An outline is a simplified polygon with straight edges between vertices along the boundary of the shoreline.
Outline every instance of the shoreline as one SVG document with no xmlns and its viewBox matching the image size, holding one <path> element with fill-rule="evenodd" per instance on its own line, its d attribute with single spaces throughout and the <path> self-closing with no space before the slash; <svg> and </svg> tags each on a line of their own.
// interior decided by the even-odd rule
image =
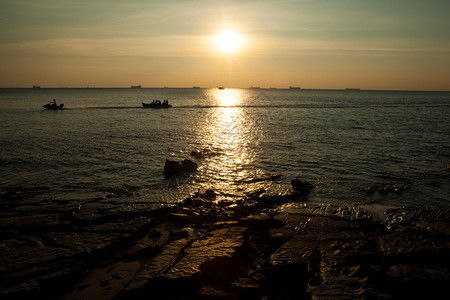
<svg viewBox="0 0 450 300">
<path fill-rule="evenodd" d="M 54 299 L 82 299 L 100 297 L 107 299 L 146 298 L 150 297 L 194 299 L 281 298 L 313 299 L 358 298 L 391 299 L 444 294 L 450 281 L 449 271 L 450 265 L 450 220 L 448 211 L 423 211 L 419 214 L 427 214 L 427 222 L 422 222 L 414 212 L 402 209 L 388 211 L 385 223 L 376 222 L 366 213 L 355 219 L 301 212 L 277 212 L 273 208 L 280 205 L 304 201 L 305 197 L 293 194 L 279 196 L 257 195 L 236 201 L 215 201 L 217 195 L 212 189 L 187 198 L 179 204 L 158 209 L 104 213 L 94 206 L 87 205 L 56 214 L 2 218 L 0 224 L 2 263 L 0 296 L 4 299 L 23 297 Z"/>
</svg>

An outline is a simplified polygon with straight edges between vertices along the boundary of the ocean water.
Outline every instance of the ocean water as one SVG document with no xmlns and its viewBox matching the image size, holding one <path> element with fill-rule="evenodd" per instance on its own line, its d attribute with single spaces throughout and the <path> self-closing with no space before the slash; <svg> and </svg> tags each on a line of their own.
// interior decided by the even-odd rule
<svg viewBox="0 0 450 300">
<path fill-rule="evenodd" d="M 103 201 L 129 210 L 162 206 L 180 201 L 194 192 L 212 189 L 218 194 L 218 199 L 239 199 L 250 194 L 290 194 L 290 179 L 297 178 L 308 181 L 316 187 L 305 200 L 305 204 L 349 206 L 380 205 L 388 207 L 419 206 L 446 209 L 450 208 L 450 170 L 446 167 L 450 160 L 450 92 L 351 91 L 262 89 L 90 89 L 0 89 L 0 191 L 2 214 L 15 210 L 55 209 L 71 205 Z M 199 163 L 198 171 L 168 179 L 163 176 L 165 159 L 179 160 L 190 159 Z M 174 106 L 169 109 L 144 109 L 140 102 L 150 102 L 154 99 L 167 100 Z M 53 99 L 66 105 L 64 110 L 46 111 L 42 106 Z M 201 159 L 191 156 L 191 151 L 207 151 L 210 155 Z"/>
</svg>

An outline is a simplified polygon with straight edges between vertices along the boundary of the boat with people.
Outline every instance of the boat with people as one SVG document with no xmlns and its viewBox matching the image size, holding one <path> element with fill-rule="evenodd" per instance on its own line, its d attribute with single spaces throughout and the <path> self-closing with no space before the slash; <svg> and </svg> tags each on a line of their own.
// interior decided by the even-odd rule
<svg viewBox="0 0 450 300">
<path fill-rule="evenodd" d="M 54 110 L 63 109 L 64 105 L 64 104 L 57 105 L 56 101 L 54 98 L 53 101 L 47 104 L 43 105 L 44 108 L 50 110 Z"/>
<path fill-rule="evenodd" d="M 170 108 L 173 106 L 171 105 L 170 105 L 168 100 L 164 100 L 162 103 L 160 100 L 153 100 L 153 102 L 151 103 L 146 103 L 142 102 L 143 107 L 146 108 Z"/>
</svg>

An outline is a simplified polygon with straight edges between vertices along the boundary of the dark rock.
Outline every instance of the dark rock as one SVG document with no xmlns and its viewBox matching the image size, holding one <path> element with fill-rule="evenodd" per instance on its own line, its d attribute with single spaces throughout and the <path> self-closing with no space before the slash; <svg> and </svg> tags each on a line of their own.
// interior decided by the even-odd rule
<svg viewBox="0 0 450 300">
<path fill-rule="evenodd" d="M 374 194 L 377 190 L 378 192 L 378 187 L 374 186 L 370 186 L 365 189 L 362 190 L 367 194 Z"/>
<path fill-rule="evenodd" d="M 202 159 L 206 158 L 213 157 L 221 155 L 221 153 L 219 152 L 215 152 L 209 149 L 205 149 L 207 148 L 204 149 L 200 151 L 195 150 L 191 151 L 191 156 L 192 156 L 198 159 Z"/>
<path fill-rule="evenodd" d="M 206 193 L 200 194 L 200 197 L 208 200 L 214 200 L 216 198 L 217 194 L 217 193 L 213 191 L 215 190 L 209 189 L 204 192 Z"/>
<path fill-rule="evenodd" d="M 263 189 L 260 189 L 247 193 L 247 195 L 246 195 L 248 198 L 255 199 L 259 197 L 261 197 L 261 195 L 266 191 Z"/>
<path fill-rule="evenodd" d="M 204 201 L 198 198 L 194 197 L 190 197 L 185 199 L 178 204 L 178 206 L 183 207 L 187 207 L 191 208 L 196 207 L 202 207 L 204 203 Z"/>
<path fill-rule="evenodd" d="M 387 265 L 396 264 L 415 264 L 419 263 L 424 264 L 428 264 L 432 263 L 437 264 L 449 264 L 448 258 L 450 253 L 448 241 L 448 237 L 444 237 L 428 235 L 424 235 L 423 233 L 403 231 L 404 232 L 394 232 L 377 238 L 379 254 Z"/>
<path fill-rule="evenodd" d="M 195 151 L 191 151 L 191 156 L 195 157 L 199 159 L 203 158 L 206 156 L 200 151 L 193 150 Z"/>
<path fill-rule="evenodd" d="M 282 175 L 280 174 L 269 174 L 269 179 L 271 180 L 275 180 L 281 178 Z"/>
<path fill-rule="evenodd" d="M 306 265 L 301 263 L 290 263 L 286 264 L 274 266 L 269 269 L 267 273 L 267 277 L 268 281 L 267 284 L 269 289 L 273 295 L 275 299 L 305 299 L 304 295 L 306 282 L 307 280 Z"/>
<path fill-rule="evenodd" d="M 235 281 L 233 282 L 233 286 L 242 298 L 242 299 L 247 298 L 251 298 L 256 299 L 256 297 L 258 289 L 260 289 L 260 285 L 252 279 L 250 278 L 242 277 L 244 278 L 239 278 Z"/>
<path fill-rule="evenodd" d="M 260 229 L 258 230 L 264 229 L 268 230 L 270 228 L 279 228 L 284 226 L 285 225 L 282 221 L 275 219 L 271 217 L 267 214 L 259 214 L 255 215 L 251 215 L 247 217 L 241 219 L 238 223 L 239 225 L 247 227 L 253 229 Z"/>
<path fill-rule="evenodd" d="M 301 181 L 301 180 L 296 178 L 296 179 L 291 180 L 291 184 L 293 189 L 296 194 L 302 195 L 306 195 L 310 193 L 310 192 L 314 187 L 313 185 L 306 181 Z"/>
<path fill-rule="evenodd" d="M 410 264 L 406 265 L 396 265 L 390 267 L 387 273 L 391 281 L 392 294 L 394 298 L 399 299 L 441 299 L 443 295 L 448 294 L 448 288 L 450 281 L 448 266 L 443 266 L 423 264 Z"/>
<path fill-rule="evenodd" d="M 293 195 L 262 195 L 255 199 L 256 200 L 258 205 L 260 206 L 264 206 L 279 205 L 285 203 L 292 202 L 298 199 Z"/>
<path fill-rule="evenodd" d="M 232 295 L 228 293 L 214 288 L 210 286 L 205 286 L 201 288 L 198 293 L 198 297 L 201 299 L 215 299 L 219 300 L 220 299 L 228 299 L 232 298 Z"/>
<path fill-rule="evenodd" d="M 95 295 L 99 298 L 108 299 L 112 299 L 116 296 L 129 284 L 141 267 L 139 261 L 132 262 L 118 262 L 110 266 L 100 269 L 93 270 L 73 291 L 73 292 L 67 295 L 67 299 L 88 299 Z"/>
<path fill-rule="evenodd" d="M 442 282 L 447 281 L 448 284 L 450 280 L 448 276 L 448 269 L 446 266 L 442 266 L 426 264 L 410 264 L 408 265 L 395 265 L 390 267 L 387 273 L 389 277 L 396 281 L 404 283 L 417 283 L 423 281 L 440 281 Z"/>
<path fill-rule="evenodd" d="M 166 160 L 164 168 L 164 173 L 167 177 L 171 177 L 177 174 L 188 172 L 193 172 L 197 170 L 198 164 L 190 160 L 185 159 L 181 162 Z"/>
</svg>

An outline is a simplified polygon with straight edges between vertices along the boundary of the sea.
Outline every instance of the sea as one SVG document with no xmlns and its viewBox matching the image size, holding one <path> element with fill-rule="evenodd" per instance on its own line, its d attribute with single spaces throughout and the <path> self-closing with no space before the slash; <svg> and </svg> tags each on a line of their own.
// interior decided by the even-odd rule
<svg viewBox="0 0 450 300">
<path fill-rule="evenodd" d="M 314 187 L 310 194 L 293 203 L 281 205 L 276 209 L 329 208 L 367 208 L 376 214 L 397 207 L 421 207 L 448 211 L 450 204 L 450 92 L 338 90 L 197 88 L 60 88 L 20 89 L 0 88 L 0 206 L 2 216 L 61 211 L 89 204 L 105 211 L 112 208 L 122 211 L 135 211 L 175 205 L 193 193 L 213 190 L 217 196 L 215 201 L 246 199 L 253 195 L 286 195 L 292 193 L 291 180 L 295 178 L 311 183 Z M 197 171 L 168 178 L 162 173 L 167 159 L 180 161 L 188 158 L 198 164 Z M 143 108 L 142 102 L 149 103 L 156 99 L 169 102 L 173 107 L 165 109 Z M 54 99 L 65 109 L 53 111 L 42 107 Z"/>
</svg>

